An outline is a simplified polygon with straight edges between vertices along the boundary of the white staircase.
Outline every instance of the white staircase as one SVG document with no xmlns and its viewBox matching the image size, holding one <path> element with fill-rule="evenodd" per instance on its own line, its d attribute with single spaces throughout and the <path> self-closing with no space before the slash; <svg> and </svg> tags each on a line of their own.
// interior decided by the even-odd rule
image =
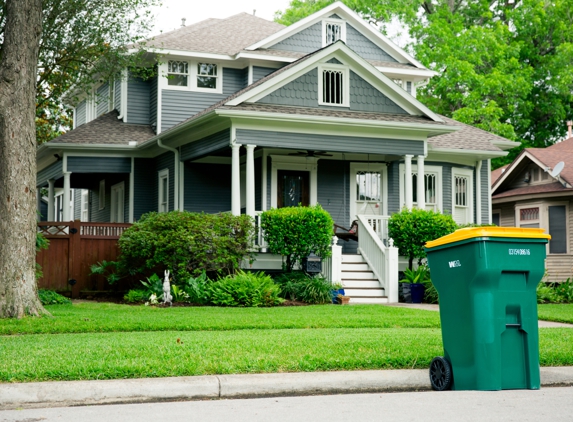
<svg viewBox="0 0 573 422">
<path fill-rule="evenodd" d="M 341 271 L 341 282 L 345 291 L 345 296 L 350 296 L 350 303 L 357 304 L 361 303 L 366 304 L 377 304 L 388 303 L 388 299 L 384 290 L 381 284 L 361 254 L 342 254 Z"/>
</svg>

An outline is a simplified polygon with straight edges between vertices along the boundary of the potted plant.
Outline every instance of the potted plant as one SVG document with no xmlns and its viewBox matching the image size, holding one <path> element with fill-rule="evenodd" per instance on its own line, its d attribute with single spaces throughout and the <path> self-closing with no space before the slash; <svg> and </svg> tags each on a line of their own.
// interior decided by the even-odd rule
<svg viewBox="0 0 573 422">
<path fill-rule="evenodd" d="M 404 282 L 410 284 L 410 291 L 411 295 L 412 303 L 421 303 L 424 296 L 425 287 L 424 282 L 429 279 L 429 268 L 425 265 L 420 265 L 417 269 L 413 270 L 407 269 L 404 272 Z"/>
<path fill-rule="evenodd" d="M 343 288 L 342 284 L 338 283 L 333 283 L 332 285 L 331 296 L 333 305 L 341 302 L 338 302 L 338 296 L 344 296 L 345 294 L 344 288 Z"/>
</svg>

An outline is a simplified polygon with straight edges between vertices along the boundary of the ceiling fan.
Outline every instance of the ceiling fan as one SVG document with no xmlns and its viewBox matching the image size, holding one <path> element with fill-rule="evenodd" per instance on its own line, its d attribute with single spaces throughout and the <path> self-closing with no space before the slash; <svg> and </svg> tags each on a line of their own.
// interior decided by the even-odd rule
<svg viewBox="0 0 573 422">
<path fill-rule="evenodd" d="M 308 157 L 327 156 L 334 156 L 331 154 L 329 154 L 324 151 L 318 151 L 309 150 L 305 151 L 299 151 L 292 153 L 288 155 L 295 156 L 304 156 Z"/>
</svg>

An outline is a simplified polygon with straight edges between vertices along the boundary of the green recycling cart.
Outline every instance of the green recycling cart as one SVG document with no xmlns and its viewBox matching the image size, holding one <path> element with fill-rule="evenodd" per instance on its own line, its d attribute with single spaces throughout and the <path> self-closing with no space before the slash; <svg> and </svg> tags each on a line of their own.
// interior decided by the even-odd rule
<svg viewBox="0 0 573 422">
<path fill-rule="evenodd" d="M 490 390 L 513 389 L 540 389 L 538 329 L 536 288 L 544 273 L 547 243 L 550 238 L 542 229 L 528 228 L 481 227 L 460 229 L 451 234 L 425 244 L 432 281 L 439 295 L 444 357 L 435 357 L 430 366 L 430 381 L 434 390 Z"/>
</svg>

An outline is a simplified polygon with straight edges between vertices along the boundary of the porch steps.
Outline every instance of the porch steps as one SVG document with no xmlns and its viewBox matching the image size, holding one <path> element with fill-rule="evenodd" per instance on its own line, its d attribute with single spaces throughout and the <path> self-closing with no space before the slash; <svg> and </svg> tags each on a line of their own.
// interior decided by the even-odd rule
<svg viewBox="0 0 573 422">
<path fill-rule="evenodd" d="M 357 304 L 381 304 L 389 302 L 379 281 L 371 270 L 368 264 L 360 254 L 342 254 L 341 281 L 345 291 L 345 295 L 350 297 L 350 303 Z"/>
</svg>

